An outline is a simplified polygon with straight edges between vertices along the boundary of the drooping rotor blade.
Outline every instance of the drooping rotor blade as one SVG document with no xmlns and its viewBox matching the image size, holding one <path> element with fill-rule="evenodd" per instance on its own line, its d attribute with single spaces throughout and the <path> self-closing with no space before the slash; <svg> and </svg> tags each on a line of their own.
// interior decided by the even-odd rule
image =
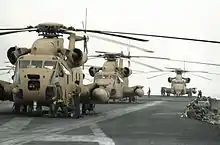
<svg viewBox="0 0 220 145">
<path fill-rule="evenodd" d="M 150 53 L 153 53 L 155 51 L 148 50 L 137 46 L 125 43 L 111 39 L 98 36 L 90 34 L 88 35 L 91 37 L 92 37 L 106 41 L 118 44 L 123 45 L 127 47 L 131 47 L 139 50 L 142 51 Z"/>
<path fill-rule="evenodd" d="M 185 73 L 204 73 L 209 74 L 220 75 L 220 73 L 214 73 L 206 71 L 193 71 L 187 70 L 183 70 L 180 68 L 174 68 L 164 67 L 167 69 L 180 70 L 181 70 Z"/>
<path fill-rule="evenodd" d="M 200 64 L 209 65 L 220 66 L 220 64 L 210 63 L 203 62 L 193 61 L 179 60 L 173 59 L 169 59 L 172 61 L 184 62 L 189 63 Z"/>
<path fill-rule="evenodd" d="M 212 79 L 202 76 L 194 74 L 191 74 L 191 75 L 202 78 L 208 80 L 212 80 Z"/>
<path fill-rule="evenodd" d="M 96 57 L 88 56 L 89 57 L 91 57 L 87 59 L 89 60 L 98 59 L 97 55 Z"/>
<path fill-rule="evenodd" d="M 108 53 L 110 52 L 100 51 L 94 51 L 97 53 Z"/>
<path fill-rule="evenodd" d="M 0 68 L 0 70 L 10 70 L 14 68 L 7 67 L 5 68 Z"/>
<path fill-rule="evenodd" d="M 166 69 L 176 69 L 181 70 L 181 68 L 175 68 L 167 67 L 163 67 Z"/>
<path fill-rule="evenodd" d="M 22 30 L 12 31 L 0 32 L 0 36 L 3 35 L 11 34 L 23 32 L 31 31 L 35 31 L 37 29 L 26 29 Z"/>
<path fill-rule="evenodd" d="M 208 74 L 220 75 L 220 73 L 212 73 L 208 72 Z"/>
<path fill-rule="evenodd" d="M 132 62 L 145 66 L 156 70 L 163 71 L 162 69 L 149 65 L 138 61 L 131 60 Z"/>
<path fill-rule="evenodd" d="M 109 33 L 108 32 L 104 32 L 99 30 L 87 30 L 87 32 L 95 33 L 100 34 L 112 36 L 124 38 L 133 40 L 145 42 L 150 40 L 148 40 L 139 38 L 137 38 L 129 36 L 122 35 Z M 76 31 L 85 31 L 82 29 L 71 29 L 69 30 Z"/>
<path fill-rule="evenodd" d="M 129 57 L 133 58 L 131 57 L 138 58 L 148 58 L 157 59 L 170 60 L 170 58 L 161 57 L 147 56 L 122 56 L 125 57 Z"/>
<path fill-rule="evenodd" d="M 193 73 L 209 73 L 206 71 L 191 71 L 185 70 L 186 72 Z"/>
<path fill-rule="evenodd" d="M 163 76 L 168 74 L 170 73 L 165 73 L 157 75 L 150 77 L 146 78 L 148 79 L 151 79 L 156 77 Z"/>
<path fill-rule="evenodd" d="M 33 27 L 28 26 L 30 27 L 20 28 L 0 28 L 0 30 L 5 30 L 9 31 L 14 30 L 23 30 L 33 28 Z"/>
<path fill-rule="evenodd" d="M 0 73 L 0 75 L 5 75 L 10 73 L 7 72 L 3 72 L 5 73 Z"/>
<path fill-rule="evenodd" d="M 88 55 L 88 57 L 104 57 L 104 55 L 99 54 L 97 55 Z"/>
<path fill-rule="evenodd" d="M 137 33 L 121 32 L 107 31 L 103 31 L 101 32 L 116 34 L 120 34 L 131 35 L 142 36 L 157 37 L 161 38 L 176 39 L 182 40 L 195 41 L 200 42 L 215 43 L 220 43 L 220 41 L 216 41 L 214 39 L 214 41 L 212 40 L 198 39 L 193 38 L 179 37 L 170 36 L 160 35 L 147 34 L 141 33 Z"/>
<path fill-rule="evenodd" d="M 144 73 L 148 73 L 149 72 L 138 70 L 133 70 L 132 68 L 132 72 Z"/>
<path fill-rule="evenodd" d="M 15 66 L 10 66 L 8 65 L 4 67 L 12 68 L 15 68 Z"/>
</svg>

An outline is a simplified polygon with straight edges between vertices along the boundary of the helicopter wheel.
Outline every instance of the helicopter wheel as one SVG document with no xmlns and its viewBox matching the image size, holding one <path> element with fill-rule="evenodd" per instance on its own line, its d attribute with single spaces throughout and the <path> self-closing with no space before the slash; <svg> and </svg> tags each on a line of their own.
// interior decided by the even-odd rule
<svg viewBox="0 0 220 145">
<path fill-rule="evenodd" d="M 88 110 L 90 115 L 96 115 L 95 108 L 95 104 L 88 104 L 88 109 L 86 110 Z"/>
</svg>

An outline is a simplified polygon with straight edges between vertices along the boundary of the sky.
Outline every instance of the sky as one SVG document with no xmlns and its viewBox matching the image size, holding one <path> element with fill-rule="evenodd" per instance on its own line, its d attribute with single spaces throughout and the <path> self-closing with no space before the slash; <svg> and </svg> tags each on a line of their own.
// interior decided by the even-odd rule
<svg viewBox="0 0 220 145">
<path fill-rule="evenodd" d="M 93 29 L 119 31 L 174 36 L 213 40 L 220 40 L 220 21 L 219 17 L 220 11 L 220 2 L 216 0 L 142 0 L 128 1 L 108 0 L 52 0 L 0 0 L 0 28 L 9 27 L 25 27 L 29 25 L 36 25 L 43 22 L 54 22 L 61 23 L 67 26 L 73 26 L 77 28 L 82 28 L 82 22 L 85 18 L 85 10 L 87 7 L 88 13 L 88 22 L 87 29 Z M 141 37 L 149 40 L 149 42 L 139 42 L 127 39 L 103 36 L 109 38 L 127 43 L 155 51 L 153 54 L 147 53 L 131 48 L 130 49 L 132 55 L 142 55 L 166 57 L 184 60 L 200 61 L 220 64 L 219 56 L 220 52 L 220 44 L 215 44 L 199 42 L 148 37 Z M 2 52 L 0 55 L 0 66 L 5 67 L 4 61 L 7 61 L 6 53 L 9 47 L 17 45 L 17 46 L 30 48 L 33 42 L 38 38 L 37 33 L 22 33 L 3 36 L 0 36 L 0 40 Z M 150 86 L 152 94 L 156 94 L 160 93 L 160 87 L 171 87 L 166 78 L 175 76 L 174 72 L 167 75 L 150 79 L 146 78 L 158 74 L 132 74 L 129 81 L 131 86 L 139 84 L 144 86 L 145 93 Z M 220 98 L 219 85 L 220 76 L 203 74 L 199 74 L 212 79 L 211 81 L 199 78 L 189 74 L 185 74 L 186 77 L 191 77 L 191 82 L 186 86 L 191 87 L 195 87 L 202 90 L 204 95 L 216 97 Z M 89 54 L 95 54 L 95 51 L 99 50 L 113 52 L 117 52 L 124 51 L 125 55 L 127 52 L 127 47 L 121 45 L 115 44 L 90 37 L 88 44 Z M 134 59 L 163 69 L 165 67 L 174 67 L 183 68 L 184 64 L 180 63 L 160 60 L 146 59 Z M 197 71 L 203 70 L 211 72 L 220 73 L 220 67 L 194 64 L 185 64 L 185 69 Z M 136 70 L 151 71 L 153 70 L 131 62 L 131 68 Z M 102 65 L 104 61 L 103 59 L 96 59 L 86 62 L 90 64 Z M 0 79 L 8 81 L 10 79 L 9 75 L 1 75 Z M 82 47 L 82 43 L 78 43 L 76 47 Z M 88 76 L 86 78 L 92 78 Z"/>
</svg>

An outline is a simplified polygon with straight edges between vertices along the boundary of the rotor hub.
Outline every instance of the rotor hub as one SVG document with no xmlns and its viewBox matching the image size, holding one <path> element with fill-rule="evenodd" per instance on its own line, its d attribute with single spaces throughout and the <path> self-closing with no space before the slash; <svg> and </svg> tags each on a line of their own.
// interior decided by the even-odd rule
<svg viewBox="0 0 220 145">
<path fill-rule="evenodd" d="M 64 30 L 65 26 L 63 24 L 55 23 L 42 23 L 37 26 L 38 30 L 37 30 L 40 36 L 42 36 L 50 38 L 61 36 L 63 36 L 59 34 L 64 32 L 63 28 Z"/>
</svg>

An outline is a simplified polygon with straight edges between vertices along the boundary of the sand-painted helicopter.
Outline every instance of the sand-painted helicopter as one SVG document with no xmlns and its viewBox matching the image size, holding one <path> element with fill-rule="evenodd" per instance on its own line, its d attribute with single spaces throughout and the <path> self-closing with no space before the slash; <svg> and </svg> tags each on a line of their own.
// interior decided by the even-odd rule
<svg viewBox="0 0 220 145">
<path fill-rule="evenodd" d="M 98 96 L 101 98 L 103 98 L 103 102 L 109 103 L 112 99 L 114 103 L 116 99 L 117 100 L 125 98 L 129 98 L 129 102 L 134 101 L 134 97 L 137 96 L 142 97 L 144 94 L 143 87 L 145 86 L 139 85 L 138 85 L 130 87 L 129 84 L 129 78 L 132 73 L 132 69 L 130 67 L 130 61 L 146 66 L 157 70 L 162 70 L 160 69 L 140 62 L 135 60 L 131 60 L 131 58 L 146 58 L 161 59 L 165 59 L 161 57 L 145 56 L 131 56 L 129 51 L 127 56 L 122 53 L 124 52 L 118 53 L 107 52 L 99 51 L 95 51 L 100 54 L 94 55 L 90 55 L 87 57 L 92 58 L 103 58 L 106 60 L 102 66 L 84 65 L 91 68 L 89 68 L 89 73 L 93 78 L 94 76 L 94 82 L 98 87 L 92 90 L 90 94 L 89 94 L 93 99 L 93 96 Z M 128 67 L 124 66 L 123 65 L 123 59 L 128 59 Z"/>
<path fill-rule="evenodd" d="M 164 96 L 167 94 L 167 96 L 171 96 L 169 95 L 172 94 L 175 96 L 181 96 L 186 94 L 190 97 L 192 97 L 193 94 L 196 94 L 196 88 L 187 88 L 187 83 L 191 83 L 190 82 L 191 79 L 188 77 L 184 77 L 183 74 L 188 73 L 189 73 L 194 76 L 202 78 L 207 80 L 211 80 L 212 79 L 196 74 L 192 74 L 194 73 L 198 73 L 213 74 L 220 75 L 220 74 L 216 73 L 210 73 L 206 71 L 191 71 L 183 69 L 178 68 L 174 68 L 164 67 L 169 70 L 164 70 L 161 72 L 172 72 L 176 73 L 176 76 L 174 77 L 168 77 L 168 82 L 171 83 L 171 87 L 170 88 L 164 87 L 161 88 L 161 95 Z M 154 78 L 160 76 L 166 75 L 169 73 L 165 73 L 163 74 L 157 75 L 147 78 L 149 79 Z M 155 70 L 154 72 L 156 72 Z"/>
<path fill-rule="evenodd" d="M 11 64 L 15 66 L 13 78 L 13 83 L 4 81 L 0 81 L 0 100 L 9 100 L 14 102 L 14 108 L 17 113 L 21 111 L 33 113 L 34 112 L 42 112 L 42 106 L 49 106 L 50 116 L 56 116 L 57 109 L 61 107 L 67 116 L 70 110 L 75 113 L 73 108 L 79 108 L 79 97 L 71 97 L 75 94 L 73 92 L 79 87 L 83 86 L 82 82 L 83 82 L 84 75 L 80 67 L 87 61 L 88 57 L 87 43 L 88 39 L 87 35 L 80 36 L 77 32 L 85 32 L 85 29 L 76 29 L 73 27 L 67 27 L 61 24 L 53 23 L 43 23 L 36 26 L 30 26 L 23 28 L 0 28 L 4 32 L 0 32 L 0 36 L 9 34 L 25 32 L 36 32 L 42 37 L 34 41 L 31 48 L 24 48 L 15 46 L 8 49 L 7 56 Z M 94 33 L 108 35 L 140 41 L 146 41 L 148 40 L 115 34 L 104 33 L 106 32 L 91 32 Z M 84 52 L 77 48 L 75 48 L 75 43 L 78 41 L 84 41 Z M 68 48 L 64 48 L 64 42 L 63 33 L 68 35 L 69 44 Z M 86 91 L 89 89 L 82 89 L 82 91 Z"/>
</svg>

